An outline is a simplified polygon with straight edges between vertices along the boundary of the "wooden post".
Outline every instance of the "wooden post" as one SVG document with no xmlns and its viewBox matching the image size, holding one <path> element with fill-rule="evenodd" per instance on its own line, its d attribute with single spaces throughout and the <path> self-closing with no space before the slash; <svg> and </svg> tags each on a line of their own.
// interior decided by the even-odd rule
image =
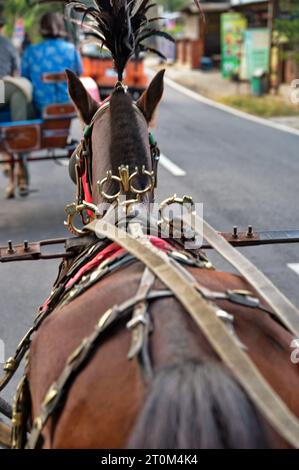
<svg viewBox="0 0 299 470">
<path fill-rule="evenodd" d="M 202 13 L 200 13 L 199 16 L 199 39 L 201 43 L 201 54 L 204 55 L 205 55 L 205 40 L 206 26 L 205 19 Z"/>
<path fill-rule="evenodd" d="M 275 80 L 273 80 L 273 64 L 272 55 L 273 37 L 274 25 L 277 14 L 278 8 L 278 4 L 279 0 L 269 0 L 268 9 L 268 27 L 270 32 L 270 36 L 269 59 L 269 89 L 274 91 L 276 93 L 278 92 L 279 82 L 278 77 L 278 75 L 279 65 L 276 74 L 277 75 Z"/>
</svg>

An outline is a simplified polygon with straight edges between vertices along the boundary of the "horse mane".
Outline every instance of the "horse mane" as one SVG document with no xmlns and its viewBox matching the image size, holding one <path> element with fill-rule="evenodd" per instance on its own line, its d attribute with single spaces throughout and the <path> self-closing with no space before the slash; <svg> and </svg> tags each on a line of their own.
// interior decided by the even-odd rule
<svg viewBox="0 0 299 470">
<path fill-rule="evenodd" d="M 182 363 L 174 364 L 161 369 L 156 375 L 150 387 L 144 406 L 139 415 L 129 439 L 127 446 L 130 449 L 234 449 L 264 449 L 269 447 L 267 436 L 261 417 L 244 391 L 227 370 L 213 361 L 187 360 Z"/>
<path fill-rule="evenodd" d="M 148 153 L 143 139 L 140 132 L 138 123 L 136 113 L 132 104 L 132 99 L 130 95 L 121 90 L 115 90 L 110 99 L 111 133 L 110 156 L 113 174 L 118 174 L 118 167 L 125 162 L 129 167 L 130 171 L 134 170 L 136 166 L 140 167 L 143 165 L 148 168 Z"/>
</svg>

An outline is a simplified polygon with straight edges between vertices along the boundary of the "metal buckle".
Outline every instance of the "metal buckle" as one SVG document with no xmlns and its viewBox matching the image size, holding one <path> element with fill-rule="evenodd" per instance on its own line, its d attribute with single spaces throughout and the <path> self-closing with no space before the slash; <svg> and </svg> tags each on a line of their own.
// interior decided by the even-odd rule
<svg viewBox="0 0 299 470">
<path fill-rule="evenodd" d="M 244 290 L 227 290 L 228 301 L 229 300 L 233 303 L 234 303 L 245 306 L 246 307 L 255 308 L 259 306 L 260 302 L 258 298 L 254 297 L 252 293 L 250 291 Z"/>
<path fill-rule="evenodd" d="M 69 204 L 65 207 L 65 211 L 67 215 L 67 219 L 64 223 L 64 224 L 72 234 L 80 236 L 84 235 L 87 233 L 85 231 L 76 227 L 73 222 L 76 215 L 80 214 L 81 215 L 84 210 L 88 210 L 92 212 L 95 216 L 99 216 L 100 212 L 96 205 L 84 201 L 79 205 L 75 203 Z"/>
<path fill-rule="evenodd" d="M 178 204 L 182 206 L 187 207 L 188 210 L 191 214 L 195 209 L 195 205 L 191 196 L 184 195 L 182 198 L 177 197 L 176 193 L 173 196 L 166 199 L 160 204 L 159 211 L 159 222 L 160 224 L 164 222 L 168 225 L 172 222 L 169 217 L 168 218 L 165 214 L 165 210 L 170 206 L 174 204 Z"/>
</svg>

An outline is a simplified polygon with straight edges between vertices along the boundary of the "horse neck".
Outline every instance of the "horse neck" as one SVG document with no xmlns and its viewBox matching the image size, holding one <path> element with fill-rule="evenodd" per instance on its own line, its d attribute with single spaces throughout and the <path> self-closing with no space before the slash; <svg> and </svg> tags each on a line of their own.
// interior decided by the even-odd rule
<svg viewBox="0 0 299 470">
<path fill-rule="evenodd" d="M 142 115 L 133 106 L 131 98 L 125 94 L 120 92 L 113 94 L 110 100 L 110 107 L 94 125 L 92 148 L 93 155 L 92 160 L 92 177 L 93 181 L 92 196 L 94 203 L 98 204 L 103 202 L 101 197 L 98 191 L 97 182 L 102 180 L 106 175 L 107 171 L 111 170 L 113 175 L 119 176 L 118 168 L 122 165 L 128 166 L 131 174 L 137 165 L 140 169 L 143 165 L 147 170 L 152 170 L 152 166 L 148 136 L 148 130 L 146 122 Z M 106 191 L 112 194 L 115 193 L 118 189 L 114 182 Z M 141 176 L 139 181 L 134 181 L 135 185 L 142 187 L 143 182 Z M 143 202 L 148 202 L 150 198 L 150 194 L 145 194 L 143 198 Z"/>
</svg>

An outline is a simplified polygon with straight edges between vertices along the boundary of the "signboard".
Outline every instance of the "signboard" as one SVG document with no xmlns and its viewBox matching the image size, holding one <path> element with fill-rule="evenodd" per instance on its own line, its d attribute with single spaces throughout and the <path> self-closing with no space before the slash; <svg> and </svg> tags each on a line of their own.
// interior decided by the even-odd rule
<svg viewBox="0 0 299 470">
<path fill-rule="evenodd" d="M 247 20 L 241 13 L 225 13 L 221 15 L 221 54 L 222 58 L 221 62 L 222 68 L 222 73 L 224 77 L 229 77 L 239 72 L 242 52 L 242 47 L 244 35 L 244 32 L 247 26 Z"/>
<path fill-rule="evenodd" d="M 268 73 L 269 71 L 270 37 L 270 33 L 269 29 L 265 28 L 260 28 L 256 29 L 249 29 L 245 31 L 245 37 L 244 52 L 246 59 L 246 78 L 250 79 L 256 71 L 262 71 Z"/>
</svg>

